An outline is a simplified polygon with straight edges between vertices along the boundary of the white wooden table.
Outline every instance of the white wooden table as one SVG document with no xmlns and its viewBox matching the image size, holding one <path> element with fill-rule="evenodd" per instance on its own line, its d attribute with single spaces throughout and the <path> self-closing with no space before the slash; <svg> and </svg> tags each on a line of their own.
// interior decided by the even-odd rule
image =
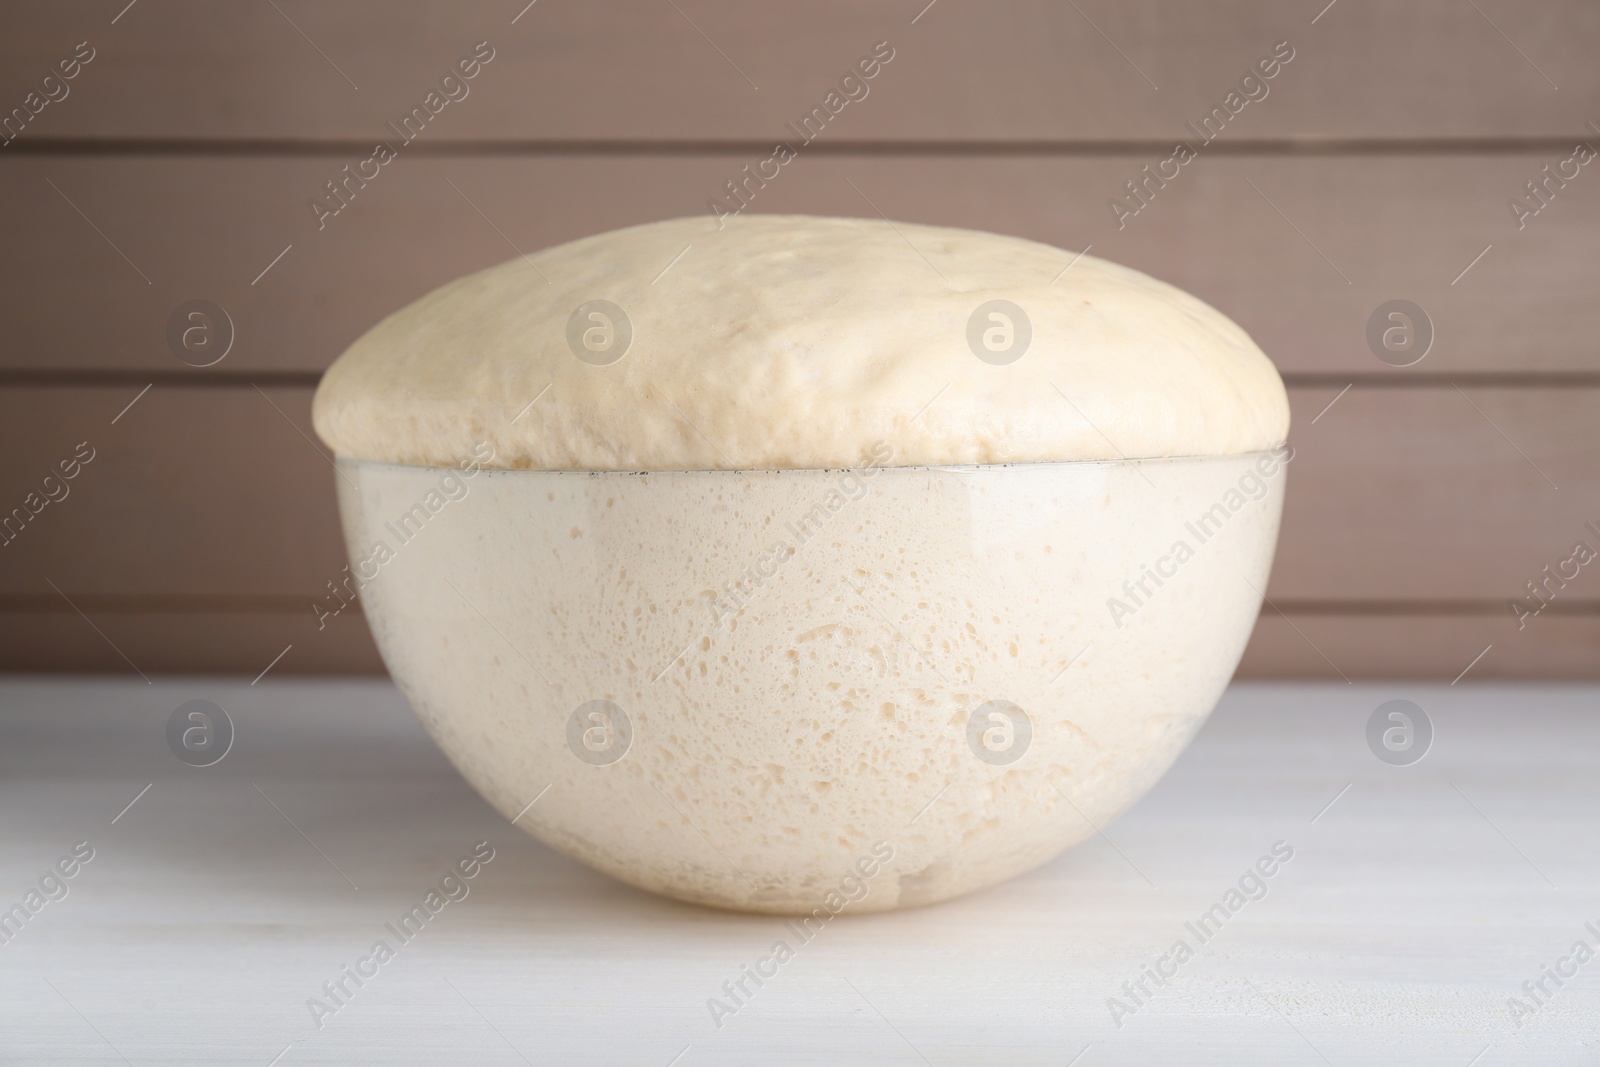
<svg viewBox="0 0 1600 1067">
<path fill-rule="evenodd" d="M 723 914 L 656 898 L 617 884 L 533 842 L 485 805 L 436 752 L 391 686 L 376 682 L 18 679 L 0 682 L 0 909 L 8 909 L 79 841 L 95 853 L 0 949 L 0 1062 L 11 1064 L 674 1064 L 1352 1064 L 1562 1064 L 1600 1061 L 1600 959 L 1586 962 L 1517 1027 L 1507 1002 L 1600 926 L 1600 689 L 1567 687 L 1236 686 L 1179 765 L 1122 821 L 1036 873 L 980 895 L 915 911 L 836 919 L 717 1027 L 706 1003 L 787 934 L 780 919 Z M 1278 840 L 1295 853 L 1207 944 L 1117 1025 L 1107 1003 L 1172 946 Z M 233 749 L 214 767 L 188 767 L 169 751 L 163 730 L 174 707 L 196 697 L 222 704 L 238 729 Z M 1386 766 L 1368 750 L 1364 727 L 1373 708 L 1395 696 L 1417 701 L 1437 729 L 1431 753 L 1413 766 Z M 408 944 L 384 929 L 484 839 L 496 855 Z M 395 955 L 317 1027 L 308 1001 L 385 938 Z"/>
</svg>

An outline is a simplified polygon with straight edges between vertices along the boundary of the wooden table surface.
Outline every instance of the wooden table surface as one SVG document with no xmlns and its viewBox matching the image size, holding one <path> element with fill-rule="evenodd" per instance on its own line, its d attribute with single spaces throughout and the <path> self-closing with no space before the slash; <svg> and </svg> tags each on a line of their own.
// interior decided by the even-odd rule
<svg viewBox="0 0 1600 1067">
<path fill-rule="evenodd" d="M 11 1064 L 646 1064 L 1153 1064 L 1561 1064 L 1600 1060 L 1600 961 L 1572 961 L 1574 943 L 1600 944 L 1600 866 L 1593 833 L 1599 821 L 1597 688 L 1237 685 L 1175 769 L 1127 816 L 1043 869 L 985 893 L 916 911 L 836 919 L 804 944 L 777 918 L 724 914 L 657 898 L 615 883 L 535 843 L 483 803 L 435 750 L 396 692 L 380 681 L 22 679 L 0 682 L 0 909 L 11 909 L 82 841 L 94 852 L 0 948 L 0 1062 Z M 212 699 L 230 714 L 237 736 L 225 759 L 201 769 L 174 758 L 163 733 L 172 710 L 188 699 Z M 1367 717 L 1392 698 L 1415 700 L 1436 729 L 1431 752 L 1409 767 L 1384 764 L 1366 746 Z M 386 930 L 483 840 L 494 856 L 408 943 Z M 1280 841 L 1294 855 L 1202 945 L 1190 926 Z M 722 991 L 783 938 L 793 958 L 737 1005 Z M 394 954 L 337 1005 L 323 991 L 383 939 Z M 1181 939 L 1198 950 L 1159 985 L 1143 974 Z M 706 1004 L 715 996 L 736 1009 L 717 1022 Z M 1555 985 L 1545 967 L 1577 971 Z M 1542 978 L 1549 995 L 1522 991 Z M 1515 1018 L 1511 996 L 1532 1009 Z"/>
</svg>

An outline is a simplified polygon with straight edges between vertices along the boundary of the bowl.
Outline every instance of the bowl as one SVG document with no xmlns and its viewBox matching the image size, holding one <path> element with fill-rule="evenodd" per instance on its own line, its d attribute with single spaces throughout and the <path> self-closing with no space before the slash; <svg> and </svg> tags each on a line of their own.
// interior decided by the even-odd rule
<svg viewBox="0 0 1600 1067">
<path fill-rule="evenodd" d="M 497 810 L 549 846 L 640 889 L 719 908 L 816 918 L 926 904 L 984 888 L 1035 868 L 1103 829 L 1152 787 L 1204 722 L 1236 667 L 1258 612 L 1276 541 L 1289 450 L 1171 459 L 896 467 L 892 446 L 881 443 L 854 469 L 587 471 L 491 469 L 483 455 L 447 467 L 340 459 L 340 512 L 366 615 L 388 668 L 442 751 Z"/>
<path fill-rule="evenodd" d="M 326 371 L 313 403 L 313 425 L 338 458 L 341 511 L 361 600 L 387 666 L 446 755 L 501 813 L 544 842 L 627 883 L 688 902 L 814 919 L 935 902 L 1001 882 L 1100 832 L 1159 779 L 1210 712 L 1243 652 L 1266 586 L 1282 502 L 1289 406 L 1274 365 L 1239 326 L 1191 295 L 1130 268 L 1017 237 L 875 219 L 753 215 L 668 219 L 581 238 L 459 278 L 378 322 Z"/>
</svg>

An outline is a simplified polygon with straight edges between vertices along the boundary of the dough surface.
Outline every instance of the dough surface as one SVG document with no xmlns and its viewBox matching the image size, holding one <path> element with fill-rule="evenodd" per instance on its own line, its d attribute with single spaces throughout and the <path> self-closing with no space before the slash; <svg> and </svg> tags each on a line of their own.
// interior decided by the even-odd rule
<svg viewBox="0 0 1600 1067">
<path fill-rule="evenodd" d="M 718 226 L 709 216 L 676 219 L 605 233 L 534 253 L 459 279 L 392 314 L 354 343 L 326 372 L 313 403 L 316 432 L 343 458 L 421 466 L 453 465 L 492 446 L 491 467 L 557 470 L 795 469 L 858 466 L 887 443 L 890 467 L 1221 455 L 1268 450 L 1286 438 L 1290 411 L 1281 378 L 1241 327 L 1195 297 L 1134 270 L 1032 241 L 975 231 L 861 219 L 746 214 Z M 981 310 L 989 301 L 1009 301 L 1026 319 L 1005 308 Z"/>
</svg>

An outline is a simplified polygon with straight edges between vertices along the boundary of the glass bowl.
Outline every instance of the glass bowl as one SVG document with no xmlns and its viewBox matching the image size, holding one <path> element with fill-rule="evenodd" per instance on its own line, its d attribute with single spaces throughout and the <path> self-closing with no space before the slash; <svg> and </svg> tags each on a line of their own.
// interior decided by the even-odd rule
<svg viewBox="0 0 1600 1067">
<path fill-rule="evenodd" d="M 1148 790 L 1196 733 L 1231 677 L 1254 625 L 1274 552 L 1288 450 L 1217 457 L 841 470 L 573 472 L 408 466 L 341 460 L 338 493 L 354 578 L 384 662 L 441 749 L 491 804 L 540 841 L 626 883 L 685 901 L 747 911 L 817 917 L 927 904 L 992 885 L 1036 867 L 1103 828 Z"/>
</svg>

